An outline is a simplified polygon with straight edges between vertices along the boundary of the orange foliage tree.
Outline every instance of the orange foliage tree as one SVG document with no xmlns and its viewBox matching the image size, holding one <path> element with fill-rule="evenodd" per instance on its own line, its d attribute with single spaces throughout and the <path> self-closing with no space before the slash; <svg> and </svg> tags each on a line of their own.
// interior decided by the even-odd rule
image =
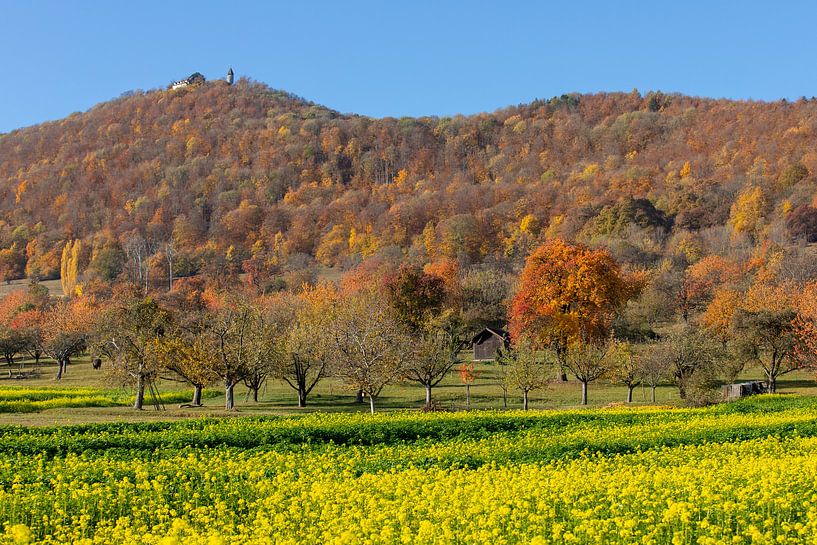
<svg viewBox="0 0 817 545">
<path fill-rule="evenodd" d="M 606 250 L 593 250 L 582 245 L 570 245 L 559 239 L 554 239 L 537 248 L 528 258 L 521 275 L 519 289 L 511 304 L 509 329 L 513 339 L 528 338 L 540 347 L 550 347 L 555 351 L 560 365 L 563 369 L 568 348 L 573 344 L 604 339 L 609 335 L 613 319 L 625 303 L 637 293 L 639 287 L 634 278 L 624 273 Z"/>
<path fill-rule="evenodd" d="M 470 388 L 477 378 L 479 374 L 474 367 L 474 363 L 462 363 L 458 369 L 458 373 L 461 381 L 465 386 L 466 392 L 466 408 L 470 408 Z"/>
<path fill-rule="evenodd" d="M 94 302 L 88 297 L 77 297 L 69 299 L 62 299 L 55 302 L 48 308 L 43 310 L 40 315 L 41 337 L 39 341 L 42 353 L 57 361 L 58 365 L 57 380 L 61 379 L 66 371 L 72 357 L 82 352 L 86 348 L 89 336 L 93 328 L 93 318 L 96 312 Z"/>
</svg>

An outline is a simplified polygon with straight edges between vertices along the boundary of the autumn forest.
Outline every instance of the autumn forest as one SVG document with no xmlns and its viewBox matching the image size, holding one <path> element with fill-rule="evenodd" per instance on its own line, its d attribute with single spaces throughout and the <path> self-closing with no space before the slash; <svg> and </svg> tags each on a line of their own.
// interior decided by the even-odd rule
<svg viewBox="0 0 817 545">
<path fill-rule="evenodd" d="M 382 340 L 395 365 L 363 382 L 347 368 L 349 387 L 373 401 L 387 383 L 409 379 L 425 386 L 428 405 L 433 387 L 460 362 L 458 353 L 482 327 L 508 328 L 514 345 L 496 355 L 515 375 L 501 379 L 526 396 L 552 379 L 537 359 L 545 348 L 563 381 L 570 375 L 582 383 L 582 403 L 587 403 L 588 385 L 602 376 L 627 386 L 629 402 L 635 384 L 673 382 L 683 398 L 708 403 L 718 381 L 733 381 L 748 363 L 757 364 L 772 392 L 780 375 L 812 365 L 817 341 L 817 305 L 802 292 L 817 293 L 817 255 L 810 244 L 817 241 L 817 101 L 737 102 L 659 93 L 564 95 L 474 116 L 380 119 L 343 114 L 243 78 L 233 85 L 218 81 L 179 89 L 130 92 L 85 113 L 0 135 L 0 278 L 60 279 L 65 301 L 50 300 L 36 284 L 5 299 L 1 313 L 11 363 L 24 346 L 58 361 L 61 373 L 73 354 L 84 353 L 139 364 L 124 373 L 141 397 L 154 379 L 169 373 L 201 389 L 214 381 L 225 383 L 227 408 L 233 408 L 232 387 L 241 381 L 257 394 L 266 377 L 290 375 L 301 406 L 314 382 L 329 374 L 343 379 L 344 365 L 354 358 L 337 333 L 347 327 Z M 289 335 L 285 371 L 266 371 L 253 382 L 253 364 L 240 362 L 230 369 L 224 337 L 248 329 L 258 332 L 258 362 L 272 361 L 277 328 Z M 125 357 L 105 343 L 124 334 L 107 330 L 115 326 L 161 343 Z M 185 358 L 197 368 L 209 361 L 204 377 L 177 367 Z M 176 346 L 165 335 L 172 322 L 188 344 Z M 474 377 L 464 363 L 459 372 L 466 387 Z M 336 334 L 318 341 L 327 329 Z"/>
</svg>

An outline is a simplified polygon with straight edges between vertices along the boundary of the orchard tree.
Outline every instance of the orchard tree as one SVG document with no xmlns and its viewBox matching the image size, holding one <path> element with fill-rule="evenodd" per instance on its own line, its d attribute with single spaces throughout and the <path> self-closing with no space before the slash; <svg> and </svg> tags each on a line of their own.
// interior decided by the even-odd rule
<svg viewBox="0 0 817 545">
<path fill-rule="evenodd" d="M 265 322 L 260 308 L 252 301 L 241 295 L 217 294 L 210 307 L 211 316 L 207 321 L 207 326 L 204 335 L 209 344 L 208 349 L 216 356 L 211 360 L 213 365 L 212 372 L 223 382 L 225 390 L 225 409 L 232 410 L 235 406 L 234 386 L 245 380 L 257 365 L 264 364 L 272 355 L 273 346 L 265 334 Z"/>
<path fill-rule="evenodd" d="M 501 349 L 496 362 L 503 366 L 503 380 L 505 384 L 505 388 L 519 390 L 522 394 L 524 411 L 529 409 L 529 394 L 533 391 L 545 388 L 549 382 L 549 366 L 546 360 L 545 355 L 533 349 L 529 344 L 523 342 L 514 346 Z"/>
<path fill-rule="evenodd" d="M 565 360 L 565 366 L 576 378 L 582 385 L 581 404 L 586 406 L 588 402 L 588 385 L 608 373 L 611 367 L 611 353 L 614 347 L 612 342 L 585 341 L 572 343 L 568 348 Z"/>
<path fill-rule="evenodd" d="M 258 394 L 268 379 L 276 376 L 284 361 L 288 358 L 286 344 L 294 318 L 295 309 L 292 303 L 291 297 L 285 294 L 279 294 L 271 297 L 262 298 L 256 302 L 255 324 L 250 334 L 251 340 L 249 344 L 249 367 L 243 382 L 248 389 L 248 395 L 252 394 L 254 402 L 258 403 Z"/>
<path fill-rule="evenodd" d="M 773 311 L 765 310 L 752 312 L 741 309 L 735 313 L 732 325 L 733 341 L 738 355 L 747 362 L 758 363 L 765 375 L 768 389 L 772 393 L 776 391 L 777 381 L 780 376 L 802 368 L 802 361 L 795 357 L 795 351 L 797 339 L 793 323 L 797 314 L 792 310 Z"/>
<path fill-rule="evenodd" d="M 650 387 L 651 393 L 651 402 L 656 404 L 656 392 L 658 385 L 672 378 L 671 359 L 667 357 L 663 347 L 660 343 L 654 342 L 640 348 L 641 352 L 637 356 L 639 363 L 640 373 L 643 379 L 643 383 Z"/>
<path fill-rule="evenodd" d="M 58 300 L 40 313 L 39 321 L 42 334 L 39 340 L 41 352 L 56 361 L 58 365 L 56 379 L 60 380 L 64 375 L 72 358 L 85 350 L 94 325 L 93 314 L 96 310 L 88 297 L 74 297 L 74 298 Z"/>
<path fill-rule="evenodd" d="M 581 245 L 571 245 L 555 238 L 536 249 L 528 258 L 521 275 L 519 289 L 512 302 L 510 316 L 510 331 L 513 339 L 529 338 L 538 348 L 550 347 L 554 350 L 562 373 L 562 380 L 567 380 L 564 371 L 568 349 L 574 343 L 599 343 L 608 337 L 614 318 L 628 300 L 637 293 L 640 279 L 624 274 L 611 256 L 605 250 L 593 250 Z"/>
<path fill-rule="evenodd" d="M 724 355 L 724 349 L 723 344 L 714 339 L 706 331 L 685 325 L 681 329 L 665 336 L 651 347 L 650 353 L 652 372 L 656 378 L 665 374 L 674 379 L 679 391 L 680 399 L 686 399 L 690 388 L 701 385 L 706 387 L 712 377 L 717 374 L 717 368 Z"/>
<path fill-rule="evenodd" d="M 133 409 L 143 410 L 146 389 L 153 393 L 155 389 L 155 382 L 160 375 L 162 358 L 160 354 L 160 342 L 170 324 L 170 314 L 153 299 L 148 297 L 139 299 L 114 300 L 98 317 L 93 346 L 98 353 L 107 356 L 112 363 L 114 373 L 135 386 L 136 393 Z"/>
<path fill-rule="evenodd" d="M 42 325 L 43 311 L 51 306 L 51 299 L 48 289 L 33 280 L 29 285 L 19 307 L 10 315 L 3 312 L 5 316 L 12 316 L 8 326 L 21 334 L 26 341 L 24 349 L 35 362 L 35 365 L 39 365 L 42 354 Z M 5 299 L 9 299 L 10 293 Z M 4 299 L 3 305 L 7 305 Z"/>
<path fill-rule="evenodd" d="M 479 372 L 475 371 L 475 366 L 473 362 L 469 363 L 462 362 L 458 369 L 458 373 L 460 380 L 465 387 L 466 393 L 466 409 L 470 409 L 470 403 L 471 399 L 470 390 L 472 385 L 479 376 Z"/>
<path fill-rule="evenodd" d="M 375 413 L 375 401 L 385 386 L 404 376 L 411 352 L 412 339 L 405 331 L 405 326 L 394 316 L 391 308 L 374 292 L 362 292 L 346 299 L 333 316 L 328 326 L 330 333 L 329 353 L 333 363 L 332 372 L 350 386 L 369 397 L 371 413 Z"/>
<path fill-rule="evenodd" d="M 755 363 L 765 372 L 768 391 L 775 392 L 778 377 L 801 368 L 808 363 L 797 356 L 798 332 L 798 304 L 802 307 L 806 299 L 793 284 L 776 282 L 768 270 L 761 269 L 749 289 L 744 292 L 736 290 L 718 290 L 713 300 L 702 317 L 704 323 L 725 343 L 732 348 L 738 364 Z"/>
<path fill-rule="evenodd" d="M 330 351 L 333 338 L 329 327 L 339 304 L 339 294 L 332 284 L 323 284 L 312 288 L 306 288 L 296 299 L 285 299 L 282 304 L 287 306 L 291 322 L 283 340 L 283 354 L 273 360 L 273 372 L 272 376 L 284 382 L 297 393 L 298 407 L 306 407 L 308 396 L 319 382 L 329 374 Z"/>
<path fill-rule="evenodd" d="M 22 290 L 17 290 L 8 294 L 0 300 L 0 353 L 10 369 L 14 362 L 14 357 L 19 353 L 24 351 L 29 344 L 29 340 L 23 331 L 17 327 L 16 318 L 23 309 L 26 302 L 26 292 Z"/>
<path fill-rule="evenodd" d="M 642 383 L 645 377 L 643 362 L 643 358 L 638 357 L 635 352 L 632 344 L 624 342 L 614 342 L 611 347 L 610 356 L 611 362 L 610 371 L 610 375 L 613 381 L 621 384 L 627 387 L 627 392 L 626 403 L 633 403 L 633 390 Z"/>
<path fill-rule="evenodd" d="M 202 407 L 202 393 L 204 388 L 218 379 L 214 371 L 216 364 L 213 359 L 215 355 L 203 336 L 203 330 L 189 325 L 182 327 L 175 325 L 162 338 L 157 340 L 156 351 L 163 379 L 185 382 L 193 386 L 193 393 L 189 405 L 193 407 Z"/>
<path fill-rule="evenodd" d="M 454 366 L 461 362 L 459 355 L 464 343 L 460 331 L 459 324 L 449 316 L 428 324 L 422 333 L 416 350 L 406 368 L 405 378 L 410 381 L 418 383 L 425 388 L 425 402 L 428 407 L 432 400 L 432 389 L 440 383 L 448 374 Z"/>
</svg>

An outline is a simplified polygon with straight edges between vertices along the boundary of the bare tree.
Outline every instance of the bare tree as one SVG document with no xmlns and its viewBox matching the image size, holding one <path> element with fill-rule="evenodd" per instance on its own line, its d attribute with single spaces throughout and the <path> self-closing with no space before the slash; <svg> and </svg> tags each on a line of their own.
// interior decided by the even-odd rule
<svg viewBox="0 0 817 545">
<path fill-rule="evenodd" d="M 129 279 L 133 284 L 139 286 L 146 295 L 149 287 L 150 270 L 153 258 L 158 246 L 154 241 L 147 240 L 138 233 L 134 233 L 126 238 L 122 246 L 126 256 L 126 271 Z"/>
<path fill-rule="evenodd" d="M 610 374 L 613 381 L 621 384 L 627 387 L 626 403 L 633 403 L 633 390 L 643 382 L 644 376 L 643 358 L 637 357 L 631 344 L 624 342 L 614 342 L 610 351 Z"/>
<path fill-rule="evenodd" d="M 700 331 L 690 326 L 685 326 L 678 331 L 668 335 L 651 347 L 649 356 L 651 372 L 657 377 L 668 375 L 673 378 L 679 390 L 680 399 L 685 399 L 689 388 L 696 376 L 701 377 L 706 377 L 714 375 L 714 368 L 723 355 L 723 346 Z"/>
<path fill-rule="evenodd" d="M 254 343 L 259 340 L 253 329 L 257 327 L 258 311 L 249 302 L 240 298 L 226 298 L 222 308 L 215 311 L 208 324 L 205 334 L 209 345 L 209 349 L 214 354 L 212 371 L 223 382 L 225 389 L 225 408 L 230 411 L 235 407 L 234 388 L 247 377 L 256 358 Z"/>
<path fill-rule="evenodd" d="M 522 392 L 523 398 L 523 410 L 529 410 L 529 393 L 546 387 L 549 381 L 549 366 L 544 354 L 534 350 L 528 345 L 523 343 L 513 347 L 500 349 L 497 362 L 504 366 L 504 377 L 505 387 L 516 389 Z"/>
<path fill-rule="evenodd" d="M 608 373 L 610 366 L 610 360 L 609 355 L 611 344 L 607 343 L 582 342 L 570 346 L 564 359 L 565 366 L 582 385 L 581 405 L 586 405 L 588 401 L 588 385 Z"/>
<path fill-rule="evenodd" d="M 330 347 L 334 374 L 355 389 L 363 392 L 369 399 L 371 412 L 375 413 L 375 401 L 386 385 L 404 376 L 410 353 L 411 338 L 406 334 L 402 325 L 392 314 L 391 310 L 378 295 L 370 291 L 351 297 L 340 307 L 329 325 L 331 336 Z"/>
<path fill-rule="evenodd" d="M 644 384 L 650 387 L 651 393 L 651 402 L 656 403 L 656 390 L 658 385 L 666 381 L 671 380 L 673 376 L 671 366 L 671 360 L 665 356 L 663 347 L 660 343 L 654 342 L 642 347 L 640 353 L 636 356 L 641 372 Z"/>
<path fill-rule="evenodd" d="M 285 344 L 292 321 L 292 314 L 291 309 L 281 304 L 281 299 L 277 299 L 273 302 L 269 302 L 259 305 L 253 318 L 254 326 L 250 334 L 250 341 L 248 345 L 248 369 L 243 381 L 248 389 L 248 395 L 252 394 L 254 402 L 258 403 L 258 395 L 260 390 L 269 378 L 275 376 L 282 362 L 287 359 Z"/>
<path fill-rule="evenodd" d="M 164 256 L 167 263 L 168 269 L 168 273 L 169 291 L 173 291 L 173 263 L 175 258 L 178 253 L 173 242 L 172 241 L 165 243 L 164 248 Z"/>
<path fill-rule="evenodd" d="M 330 298 L 323 298 L 313 294 L 298 301 L 290 301 L 292 315 L 290 327 L 284 339 L 282 357 L 275 360 L 274 376 L 281 380 L 298 393 L 298 407 L 305 407 L 309 395 L 314 388 L 329 372 L 329 348 L 335 338 L 328 333 L 334 310 L 334 301 Z"/>
<path fill-rule="evenodd" d="M 405 378 L 410 381 L 418 383 L 425 388 L 425 402 L 427 406 L 432 400 L 432 388 L 436 386 L 444 379 L 454 366 L 462 361 L 459 356 L 463 343 L 456 326 L 452 324 L 447 327 L 431 327 L 429 331 L 424 332 L 417 349 L 410 362 L 406 367 Z"/>
</svg>

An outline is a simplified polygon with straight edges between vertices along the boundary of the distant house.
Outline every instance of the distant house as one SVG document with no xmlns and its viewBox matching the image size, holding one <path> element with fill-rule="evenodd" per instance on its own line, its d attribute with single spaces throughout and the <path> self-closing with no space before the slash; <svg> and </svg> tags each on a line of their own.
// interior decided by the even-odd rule
<svg viewBox="0 0 817 545">
<path fill-rule="evenodd" d="M 483 361 L 494 360 L 500 347 L 507 347 L 510 343 L 510 336 L 508 332 L 500 329 L 487 327 L 478 333 L 472 338 L 473 354 L 474 361 Z"/>
<path fill-rule="evenodd" d="M 190 86 L 202 84 L 206 81 L 204 76 L 201 73 L 195 72 L 185 79 L 173 82 L 169 87 L 174 90 Z"/>
</svg>

